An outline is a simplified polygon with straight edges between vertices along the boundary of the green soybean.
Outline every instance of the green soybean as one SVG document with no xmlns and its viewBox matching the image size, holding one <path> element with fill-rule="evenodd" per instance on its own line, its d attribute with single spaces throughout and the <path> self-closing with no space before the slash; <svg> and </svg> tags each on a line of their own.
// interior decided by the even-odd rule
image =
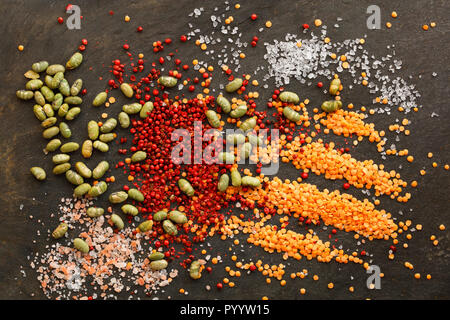
<svg viewBox="0 0 450 320">
<path fill-rule="evenodd" d="M 161 85 L 165 87 L 170 88 L 174 87 L 177 83 L 177 78 L 169 76 L 161 76 L 160 78 L 159 76 L 158 83 Z"/>
<path fill-rule="evenodd" d="M 60 93 L 62 93 L 65 97 L 70 96 L 70 87 L 68 82 L 65 78 L 60 81 L 58 89 L 59 89 Z"/>
<path fill-rule="evenodd" d="M 243 186 L 258 187 L 260 187 L 261 183 L 260 180 L 255 177 L 248 176 L 244 176 L 241 181 Z"/>
<path fill-rule="evenodd" d="M 33 63 L 31 68 L 32 68 L 33 71 L 37 73 L 44 72 L 47 68 L 49 64 L 47 61 L 38 61 L 40 62 Z"/>
<path fill-rule="evenodd" d="M 111 220 L 118 230 L 122 230 L 124 227 L 124 223 L 122 219 L 119 215 L 115 214 L 112 214 L 111 216 Z"/>
<path fill-rule="evenodd" d="M 139 162 L 145 160 L 147 156 L 146 152 L 142 151 L 137 151 L 132 155 L 131 160 L 133 162 Z"/>
<path fill-rule="evenodd" d="M 86 212 L 88 216 L 92 218 L 96 218 L 102 216 L 104 213 L 104 209 L 100 207 L 89 207 Z"/>
<path fill-rule="evenodd" d="M 176 226 L 169 220 L 164 220 L 162 225 L 165 232 L 170 235 L 174 236 L 178 234 L 178 231 Z"/>
<path fill-rule="evenodd" d="M 289 103 L 293 103 L 295 104 L 299 103 L 300 99 L 298 95 L 296 93 L 288 91 L 284 91 L 279 95 L 279 99 L 283 102 Z"/>
<path fill-rule="evenodd" d="M 39 74 L 32 70 L 28 70 L 28 71 L 24 73 L 24 76 L 29 79 L 39 79 Z"/>
<path fill-rule="evenodd" d="M 106 161 L 102 161 L 93 169 L 93 173 L 92 177 L 95 179 L 99 179 L 106 173 L 109 168 L 109 163 Z"/>
<path fill-rule="evenodd" d="M 206 116 L 210 125 L 214 128 L 216 128 L 220 127 L 220 120 L 217 113 L 215 111 L 211 110 L 207 110 L 206 112 Z"/>
<path fill-rule="evenodd" d="M 219 160 L 223 161 L 222 162 L 222 163 L 229 164 L 233 164 L 235 160 L 235 156 L 231 153 L 227 152 L 220 152 L 218 155 Z"/>
<path fill-rule="evenodd" d="M 92 156 L 93 148 L 93 144 L 91 140 L 85 140 L 82 145 L 81 150 L 82 156 L 85 158 L 89 158 Z"/>
<path fill-rule="evenodd" d="M 64 101 L 63 95 L 60 93 L 56 93 L 58 94 L 55 94 L 52 102 L 52 106 L 53 110 L 58 111 L 61 106 L 63 103 L 63 99 Z"/>
<path fill-rule="evenodd" d="M 70 121 L 74 119 L 80 114 L 81 110 L 79 107 L 74 107 L 70 109 L 69 109 L 65 117 L 66 120 Z"/>
<path fill-rule="evenodd" d="M 140 111 L 140 116 L 141 118 L 145 118 L 148 117 L 148 113 L 151 113 L 153 111 L 154 107 L 153 103 L 150 100 L 143 105 L 141 110 Z"/>
<path fill-rule="evenodd" d="M 85 254 L 89 252 L 89 245 L 83 240 L 79 238 L 75 238 L 73 242 L 74 248 Z"/>
<path fill-rule="evenodd" d="M 49 75 L 46 75 L 44 78 L 44 82 L 46 85 L 47 86 L 51 89 L 52 89 L 52 90 L 57 88 L 58 86 L 55 86 L 53 82 L 53 77 Z M 59 83 L 57 84 L 59 85 Z"/>
<path fill-rule="evenodd" d="M 243 81 L 241 78 L 237 78 L 227 84 L 225 87 L 226 92 L 231 93 L 236 91 L 242 87 Z"/>
<path fill-rule="evenodd" d="M 99 136 L 99 140 L 102 142 L 107 143 L 113 141 L 116 137 L 117 136 L 113 133 L 105 133 L 107 134 L 102 134 Z"/>
<path fill-rule="evenodd" d="M 228 188 L 230 179 L 228 175 L 226 174 L 222 174 L 219 179 L 218 184 L 218 190 L 221 192 L 225 192 L 227 189 Z"/>
<path fill-rule="evenodd" d="M 78 186 L 74 189 L 74 195 L 77 197 L 81 197 L 86 194 L 87 194 L 91 187 L 92 186 L 88 183 L 84 183 Z M 90 207 L 87 211 L 89 216 L 89 211 Z"/>
<path fill-rule="evenodd" d="M 115 128 L 117 125 L 117 120 L 114 118 L 110 118 L 104 123 L 103 124 L 100 128 L 100 132 L 103 133 L 108 133 L 115 129 Z"/>
<path fill-rule="evenodd" d="M 123 83 L 120 85 L 120 89 L 124 95 L 128 98 L 131 98 L 133 96 L 134 92 L 131 86 L 127 83 Z"/>
<path fill-rule="evenodd" d="M 62 72 L 57 72 L 51 80 L 51 84 L 47 83 L 47 86 L 52 89 L 56 89 L 59 88 L 61 82 L 64 78 L 64 73 Z"/>
<path fill-rule="evenodd" d="M 52 76 L 59 72 L 64 73 L 65 71 L 65 67 L 63 65 L 59 64 L 55 64 L 51 65 L 46 68 L 46 72 L 47 74 Z"/>
<path fill-rule="evenodd" d="M 300 114 L 291 108 L 289 107 L 284 107 L 283 111 L 283 115 L 289 120 L 293 122 L 299 122 L 301 117 Z"/>
<path fill-rule="evenodd" d="M 247 134 L 248 142 L 253 145 L 260 146 L 263 144 L 263 138 L 252 133 Z"/>
<path fill-rule="evenodd" d="M 41 80 L 37 79 L 33 79 L 31 80 L 30 80 L 26 83 L 25 88 L 28 90 L 36 90 L 40 89 L 43 85 L 43 82 Z"/>
<path fill-rule="evenodd" d="M 71 168 L 71 164 L 67 162 L 66 163 L 62 163 L 57 165 L 53 168 L 53 174 L 58 175 L 65 173 Z"/>
<path fill-rule="evenodd" d="M 167 212 L 162 210 L 157 212 L 153 215 L 153 220 L 159 222 L 165 220 L 167 217 Z"/>
<path fill-rule="evenodd" d="M 65 173 L 66 179 L 71 183 L 75 185 L 79 185 L 83 183 L 84 183 L 84 181 L 83 177 L 79 175 L 79 174 L 72 170 L 67 170 Z"/>
<path fill-rule="evenodd" d="M 230 134 L 226 136 L 226 142 L 230 144 L 237 145 L 239 145 L 245 142 L 245 137 L 243 134 L 237 133 L 233 133 L 235 134 Z"/>
<path fill-rule="evenodd" d="M 59 126 L 61 135 L 65 138 L 67 139 L 71 137 L 72 134 L 71 131 L 70 127 L 64 122 L 60 122 Z"/>
<path fill-rule="evenodd" d="M 133 103 L 131 104 L 127 104 L 123 105 L 122 109 L 125 113 L 130 114 L 136 114 L 140 112 L 142 108 L 142 105 L 139 103 Z"/>
<path fill-rule="evenodd" d="M 97 122 L 92 120 L 88 122 L 87 127 L 87 128 L 89 139 L 94 140 L 95 140 L 98 138 L 99 134 L 99 127 Z"/>
<path fill-rule="evenodd" d="M 135 216 L 139 213 L 139 210 L 134 206 L 130 204 L 126 204 L 122 206 L 121 209 L 123 212 L 124 213 L 128 215 Z"/>
<path fill-rule="evenodd" d="M 53 163 L 57 165 L 60 164 L 65 163 L 70 161 L 70 155 L 66 154 L 57 154 L 52 157 L 52 159 Z"/>
<path fill-rule="evenodd" d="M 74 82 L 70 88 L 70 93 L 73 97 L 74 96 L 78 95 L 82 88 L 83 84 L 83 80 L 82 79 L 78 79 L 74 81 Z"/>
<path fill-rule="evenodd" d="M 240 150 L 240 157 L 244 159 L 247 159 L 250 155 L 252 151 L 252 144 L 248 142 L 247 142 L 243 144 Z"/>
<path fill-rule="evenodd" d="M 168 217 L 170 220 L 178 224 L 184 224 L 188 222 L 188 220 L 185 213 L 175 210 L 169 212 Z"/>
<path fill-rule="evenodd" d="M 156 261 L 152 261 L 150 264 L 150 268 L 154 271 L 159 271 L 164 269 L 167 268 L 168 264 L 169 263 L 165 260 L 158 260 Z"/>
<path fill-rule="evenodd" d="M 58 120 L 54 117 L 50 117 L 41 122 L 41 127 L 44 128 L 48 128 L 53 126 L 57 121 Z"/>
<path fill-rule="evenodd" d="M 127 113 L 123 112 L 120 112 L 118 116 L 118 119 L 121 127 L 124 128 L 128 128 L 130 125 L 130 119 Z"/>
<path fill-rule="evenodd" d="M 164 259 L 164 257 L 165 257 L 163 253 L 159 252 L 155 252 L 153 253 L 148 256 L 149 260 L 154 261 L 156 261 Z"/>
<path fill-rule="evenodd" d="M 44 152 L 52 152 L 56 150 L 60 147 L 62 143 L 60 139 L 51 139 L 53 140 L 49 141 L 44 150 Z"/>
<path fill-rule="evenodd" d="M 78 105 L 82 104 L 82 98 L 77 96 L 69 96 L 64 99 L 65 104 L 66 103 L 72 105 Z"/>
<path fill-rule="evenodd" d="M 232 185 L 235 187 L 239 187 L 241 184 L 241 179 L 242 181 L 241 175 L 237 169 L 231 169 L 231 177 Z"/>
<path fill-rule="evenodd" d="M 239 118 L 245 115 L 247 111 L 247 106 L 245 105 L 239 105 L 238 107 L 230 112 L 230 116 L 233 118 Z"/>
<path fill-rule="evenodd" d="M 40 89 L 40 90 L 47 102 L 51 102 L 53 108 L 53 103 L 55 96 L 54 92 L 49 88 L 46 86 L 42 86 Z"/>
<path fill-rule="evenodd" d="M 196 260 L 192 262 L 189 268 L 189 274 L 192 279 L 196 280 L 201 278 L 201 271 L 200 273 L 201 266 L 200 262 L 197 260 Z"/>
<path fill-rule="evenodd" d="M 321 105 L 321 109 L 326 112 L 329 113 L 334 112 L 342 108 L 342 103 L 339 99 L 339 101 L 335 100 L 329 100 L 331 101 L 326 101 Z"/>
<path fill-rule="evenodd" d="M 41 105 L 42 107 L 46 102 L 45 97 L 43 95 L 40 91 L 35 91 L 34 94 L 34 98 L 37 104 Z"/>
<path fill-rule="evenodd" d="M 139 202 L 143 202 L 145 200 L 144 195 L 137 189 L 133 188 L 128 190 L 128 195 L 130 198 Z"/>
<path fill-rule="evenodd" d="M 35 104 L 33 108 L 33 112 L 37 119 L 41 121 L 44 121 L 47 117 L 43 109 L 40 105 L 36 104 Z"/>
<path fill-rule="evenodd" d="M 109 199 L 110 202 L 114 204 L 121 203 L 127 200 L 128 196 L 128 194 L 124 191 L 118 191 L 110 194 L 108 199 Z"/>
<path fill-rule="evenodd" d="M 60 151 L 64 153 L 68 153 L 76 151 L 79 149 L 79 144 L 75 142 L 69 142 L 64 144 L 60 147 Z"/>
<path fill-rule="evenodd" d="M 62 104 L 60 108 L 58 110 L 58 116 L 61 117 L 65 117 L 67 114 L 69 109 L 69 105 L 65 103 L 63 104 Z"/>
<path fill-rule="evenodd" d="M 102 181 L 100 181 L 95 185 L 91 187 L 88 193 L 89 196 L 93 197 L 97 197 L 107 191 L 107 186 L 106 182 Z"/>
<path fill-rule="evenodd" d="M 52 233 L 52 237 L 55 239 L 58 239 L 63 237 L 67 232 L 68 230 L 68 225 L 65 223 L 60 223 L 57 228 L 56 227 Z"/>
<path fill-rule="evenodd" d="M 93 101 L 92 105 L 96 107 L 103 105 L 106 101 L 107 97 L 107 93 L 105 92 L 101 92 L 97 94 Z"/>
<path fill-rule="evenodd" d="M 48 117 L 53 117 L 54 115 L 55 114 L 53 109 L 51 105 L 49 104 L 44 104 L 42 107 L 43 110 L 47 116 Z"/>
<path fill-rule="evenodd" d="M 84 178 L 86 178 L 88 179 L 92 177 L 92 172 L 87 166 L 87 165 L 80 161 L 75 163 L 75 168 L 78 173 Z"/>
<path fill-rule="evenodd" d="M 32 167 L 30 170 L 30 171 L 35 178 L 40 181 L 45 180 L 46 178 L 46 173 L 44 169 L 40 167 Z"/>
<path fill-rule="evenodd" d="M 146 232 L 152 229 L 153 225 L 153 221 L 151 220 L 147 220 L 139 224 L 138 228 L 140 232 Z"/>
<path fill-rule="evenodd" d="M 43 138 L 48 139 L 50 139 L 54 137 L 59 134 L 59 128 L 55 126 L 48 128 L 44 130 L 42 134 Z"/>
<path fill-rule="evenodd" d="M 93 148 L 94 148 L 104 153 L 109 151 L 109 146 L 105 143 L 98 140 L 93 142 Z"/>
<path fill-rule="evenodd" d="M 16 92 L 16 96 L 20 99 L 25 100 L 29 100 L 33 98 L 34 96 L 34 95 L 33 91 L 23 90 L 17 90 Z"/>
<path fill-rule="evenodd" d="M 68 70 L 72 70 L 80 66 L 83 60 L 83 55 L 79 52 L 75 52 L 66 63 L 66 67 Z"/>
<path fill-rule="evenodd" d="M 216 101 L 217 103 L 221 108 L 224 113 L 229 113 L 231 110 L 231 104 L 228 99 L 227 99 L 221 95 L 217 97 Z"/>
<path fill-rule="evenodd" d="M 195 192 L 194 189 L 188 180 L 182 178 L 178 180 L 178 185 L 181 191 L 183 192 L 190 197 L 192 197 L 193 196 Z"/>
<path fill-rule="evenodd" d="M 329 93 L 333 95 L 336 95 L 338 92 L 341 85 L 341 82 L 339 78 L 334 78 L 331 82 L 330 84 Z"/>
<path fill-rule="evenodd" d="M 241 123 L 240 127 L 239 127 L 242 131 L 247 132 L 249 130 L 251 130 L 256 126 L 257 122 L 256 117 L 251 117 L 253 118 L 250 118 Z"/>
</svg>

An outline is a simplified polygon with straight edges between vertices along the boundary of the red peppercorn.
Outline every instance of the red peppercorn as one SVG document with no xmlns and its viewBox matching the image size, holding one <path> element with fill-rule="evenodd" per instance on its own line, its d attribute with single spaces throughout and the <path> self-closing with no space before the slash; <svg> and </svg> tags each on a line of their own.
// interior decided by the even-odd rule
<svg viewBox="0 0 450 320">
<path fill-rule="evenodd" d="M 167 44 L 169 44 L 173 41 L 169 38 L 167 38 L 163 41 Z"/>
<path fill-rule="evenodd" d="M 256 14 L 252 14 L 250 18 L 252 19 L 250 20 L 254 20 L 253 21 L 257 19 L 258 16 Z"/>
<path fill-rule="evenodd" d="M 184 35 L 180 36 L 181 43 L 182 42 L 186 42 L 187 41 L 187 37 Z"/>
<path fill-rule="evenodd" d="M 124 44 L 123 47 L 123 49 L 128 50 L 129 49 L 129 45 L 128 44 Z"/>
<path fill-rule="evenodd" d="M 219 282 L 220 283 L 217 283 L 216 287 L 218 288 L 216 289 L 220 289 L 219 290 L 223 288 L 223 284 Z"/>
<path fill-rule="evenodd" d="M 87 48 L 83 45 L 80 45 L 78 49 L 80 50 L 78 51 L 83 51 Z"/>
<path fill-rule="evenodd" d="M 350 188 L 350 184 L 348 183 L 344 183 L 343 186 L 344 189 L 346 190 Z"/>
<path fill-rule="evenodd" d="M 165 58 L 161 57 L 159 59 L 159 63 L 162 64 L 163 64 L 165 60 L 163 59 Z"/>
<path fill-rule="evenodd" d="M 302 172 L 301 175 L 302 180 L 303 179 L 307 179 L 309 175 L 308 174 L 307 172 Z"/>
<path fill-rule="evenodd" d="M 251 265 L 249 269 L 252 271 L 255 271 L 256 270 L 256 266 L 255 265 Z"/>
<path fill-rule="evenodd" d="M 322 88 L 323 87 L 323 83 L 322 82 L 318 82 L 317 85 L 317 87 Z"/>
<path fill-rule="evenodd" d="M 58 17 L 57 20 L 59 24 L 63 24 L 64 20 L 62 17 Z"/>
<path fill-rule="evenodd" d="M 303 29 L 309 29 L 309 25 L 305 23 L 305 24 L 302 25 Z"/>
<path fill-rule="evenodd" d="M 252 41 L 251 44 L 252 47 L 256 47 L 257 44 L 256 41 Z"/>
</svg>

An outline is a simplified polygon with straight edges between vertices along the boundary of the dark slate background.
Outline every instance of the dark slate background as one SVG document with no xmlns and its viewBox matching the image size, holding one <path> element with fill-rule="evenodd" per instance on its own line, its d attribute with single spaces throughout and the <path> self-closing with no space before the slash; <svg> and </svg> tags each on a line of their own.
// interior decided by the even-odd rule
<svg viewBox="0 0 450 320">
<path fill-rule="evenodd" d="M 265 64 L 263 42 L 283 38 L 286 33 L 299 33 L 304 22 L 313 26 L 314 18 L 320 18 L 327 25 L 330 38 L 337 41 L 368 36 L 365 48 L 377 56 L 386 55 L 386 45 L 395 44 L 397 59 L 403 60 L 403 67 L 399 74 L 410 82 L 416 84 L 422 95 L 420 112 L 405 116 L 411 120 L 411 134 L 395 144 L 399 147 L 409 149 L 416 161 L 409 165 L 404 158 L 390 157 L 383 162 L 388 170 L 404 166 L 399 171 L 407 181 L 418 180 L 419 188 L 411 190 L 413 197 L 405 206 L 382 196 L 380 206 L 402 220 L 409 219 L 424 226 L 423 231 L 414 233 L 408 249 L 399 248 L 394 262 L 387 259 L 390 242 L 377 241 L 358 247 L 352 234 L 337 233 L 337 240 L 346 248 L 364 250 L 372 254 L 373 263 L 379 265 L 384 273 L 381 290 L 368 290 L 365 284 L 368 274 L 358 265 L 321 264 L 315 261 L 284 261 L 279 254 L 268 255 L 260 248 L 251 248 L 241 252 L 239 247 L 229 251 L 231 241 L 209 239 L 208 255 L 222 255 L 224 263 L 213 267 L 213 274 L 206 274 L 198 281 L 192 281 L 184 271 L 166 291 L 156 295 L 161 298 L 222 299 L 259 299 L 265 295 L 272 299 L 423 299 L 450 298 L 448 232 L 438 231 L 438 225 L 443 223 L 450 227 L 448 212 L 449 174 L 441 166 L 449 161 L 448 54 L 448 2 L 432 0 L 391 1 L 241 1 L 241 9 L 228 12 L 245 32 L 242 40 L 249 40 L 254 35 L 261 37 L 257 48 L 246 50 L 247 56 L 240 71 L 252 73 L 257 66 Z M 42 154 L 46 142 L 41 138 L 41 129 L 32 112 L 33 103 L 18 101 L 14 91 L 23 87 L 26 81 L 22 75 L 33 62 L 44 59 L 54 63 L 63 63 L 76 49 L 84 37 L 89 41 L 82 67 L 68 74 L 69 82 L 81 76 L 88 90 L 85 101 L 91 101 L 98 91 L 105 89 L 110 61 L 116 58 L 128 60 L 121 47 L 128 40 L 135 55 L 142 51 L 148 60 L 153 60 L 152 42 L 170 36 L 176 41 L 163 54 L 180 47 L 184 64 L 201 55 L 200 50 L 191 42 L 182 45 L 177 39 L 187 31 L 188 15 L 196 7 L 204 6 L 206 11 L 195 23 L 204 31 L 210 26 L 209 17 L 215 5 L 220 8 L 216 15 L 226 6 L 220 1 L 77 1 L 84 17 L 81 30 L 70 30 L 56 22 L 58 16 L 68 17 L 64 11 L 66 3 L 59 1 L 3 0 L 0 9 L 1 26 L 3 31 L 0 59 L 2 73 L 0 105 L 0 182 L 0 299 L 28 299 L 45 298 L 27 259 L 36 252 L 43 252 L 48 244 L 44 230 L 54 229 L 58 222 L 49 214 L 56 211 L 60 198 L 71 195 L 71 188 L 64 178 L 51 175 L 51 158 Z M 266 263 L 286 263 L 287 286 L 283 287 L 275 280 L 268 286 L 260 272 L 234 280 L 237 287 L 218 292 L 213 286 L 226 275 L 223 267 L 235 265 L 229 258 L 234 251 L 240 259 L 261 259 Z M 99 119 L 101 112 L 85 103 L 80 117 L 70 123 L 76 142 L 85 139 L 85 123 L 91 119 Z M 373 3 L 382 8 L 382 30 L 369 31 L 366 27 L 366 8 Z M 310 110 L 325 98 L 315 87 L 306 88 L 294 82 L 288 88 L 311 100 Z M 382 162 L 375 146 L 365 139 L 351 154 L 358 159 L 371 159 Z M 391 143 L 396 137 L 386 129 L 396 118 L 403 119 L 404 115 L 395 111 L 389 116 L 369 116 L 379 130 L 386 130 Z M 364 105 L 370 109 L 372 98 L 365 89 L 355 88 L 352 92 L 343 94 L 357 107 Z M 312 175 L 307 181 L 321 188 L 340 189 L 343 181 L 325 181 L 324 177 Z M 34 165 L 43 166 L 49 174 L 48 180 L 41 184 L 29 174 L 29 168 Z M 279 175 L 284 178 L 295 178 L 300 174 L 291 165 L 282 165 Z M 289 273 L 309 269 L 310 276 L 303 280 L 289 280 Z M 260 88 L 259 110 L 263 109 L 271 91 Z M 260 34 L 257 30 L 267 20 L 273 21 L 273 27 Z M 216 66 L 214 86 L 226 80 Z M 437 27 L 426 32 L 421 29 L 422 24 L 437 21 Z M 110 115 L 117 115 L 123 99 L 107 110 Z M 441 243 L 435 248 L 428 238 L 434 233 Z M 364 198 L 360 191 L 352 188 L 348 191 L 360 199 Z M 116 162 L 120 159 L 116 152 L 109 152 L 107 156 Z M 407 260 L 416 267 L 412 272 L 402 265 Z M 250 21 L 249 16 L 254 12 L 260 15 L 257 23 Z M 330 233 L 315 227 L 325 241 Z M 343 143 L 341 138 L 330 135 L 324 139 Z M 299 232 L 305 231 L 294 222 L 289 227 Z M 393 9 L 400 15 L 396 20 L 389 17 Z M 126 14 L 132 16 L 128 25 L 122 21 Z M 422 280 L 413 279 L 414 272 L 422 273 Z M 179 295 L 179 287 L 187 290 L 190 295 Z M 425 167 L 428 175 L 421 177 L 418 171 Z M 434 152 L 434 160 L 426 159 L 427 152 Z M 434 277 L 430 282 L 423 278 L 428 272 Z M 305 296 L 298 294 L 301 287 L 308 289 Z M 138 25 L 143 25 L 144 33 L 135 32 Z M 383 24 L 392 21 L 393 28 L 389 30 Z M 333 290 L 326 289 L 329 282 L 336 284 Z M 312 281 L 312 274 L 320 275 L 319 281 Z M 19 44 L 26 46 L 23 52 L 16 50 Z M 435 169 L 430 166 L 436 160 L 440 166 Z M 204 287 L 209 284 L 214 288 L 209 293 Z M 20 272 L 21 265 L 27 275 L 25 279 Z M 43 230 L 45 235 L 37 236 L 37 229 Z M 352 295 L 348 290 L 349 286 L 356 287 Z M 437 118 L 430 118 L 432 112 L 439 114 Z M 93 164 L 103 157 L 97 154 Z M 120 177 L 120 171 L 113 171 L 116 177 Z M 351 81 L 345 74 L 342 81 Z M 120 178 L 117 187 L 126 181 Z M 405 213 L 402 218 L 398 213 L 399 209 Z M 344 18 L 341 22 L 336 22 L 337 17 Z M 334 23 L 339 23 L 339 28 L 333 28 Z M 106 80 L 97 81 L 101 75 Z M 242 244 L 246 237 L 240 237 Z"/>
</svg>

